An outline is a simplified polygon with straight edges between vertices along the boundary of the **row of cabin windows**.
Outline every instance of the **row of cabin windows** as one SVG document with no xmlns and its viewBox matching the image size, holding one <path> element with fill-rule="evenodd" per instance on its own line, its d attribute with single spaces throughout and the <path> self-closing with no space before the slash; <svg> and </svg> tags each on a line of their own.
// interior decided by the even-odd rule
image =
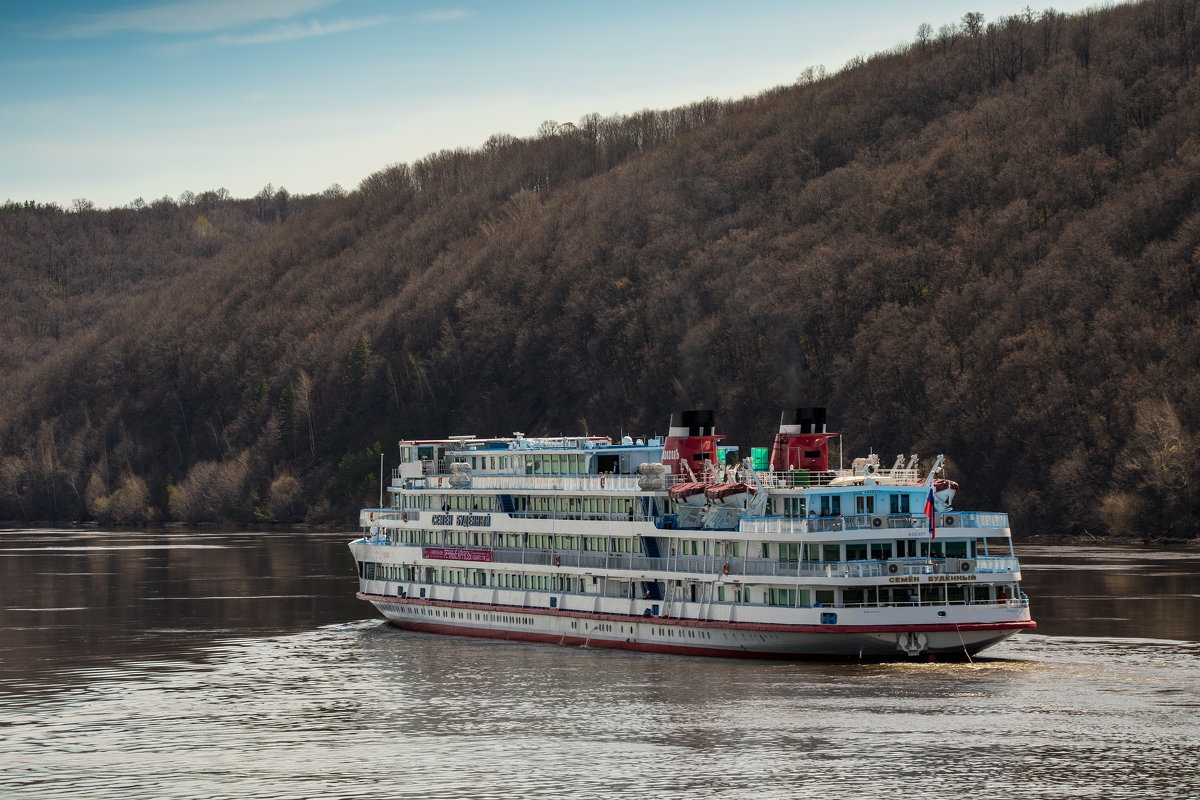
<svg viewBox="0 0 1200 800">
<path fill-rule="evenodd" d="M 370 562 L 364 562 L 361 567 L 364 580 L 405 581 L 420 580 L 440 583 L 473 586 L 492 586 L 500 588 L 519 588 L 552 591 L 587 592 L 587 577 L 535 575 L 498 572 L 487 570 L 439 568 L 427 568 Z"/>
<path fill-rule="evenodd" d="M 513 510 L 571 514 L 628 515 L 634 511 L 634 499 L 628 498 L 577 497 L 512 495 Z M 396 493 L 393 502 L 395 508 L 442 510 L 468 510 L 495 511 L 500 507 L 495 495 L 483 493 L 462 494 Z M 911 494 L 885 493 L 852 494 L 854 501 L 853 513 L 846 507 L 845 512 L 861 515 L 879 513 L 904 514 L 912 513 Z M 776 506 L 776 511 L 786 517 L 806 518 L 808 511 L 808 497 L 781 497 L 782 503 Z M 839 516 L 843 514 L 843 495 L 820 495 L 812 513 L 822 516 Z M 670 501 L 663 501 L 667 513 L 672 513 L 674 507 Z"/>
<path fill-rule="evenodd" d="M 800 562 L 829 562 L 883 560 L 894 558 L 975 558 L 977 551 L 976 541 L 959 540 L 900 540 L 893 542 L 850 543 L 844 544 L 759 542 L 759 558 L 766 560 L 776 560 L 783 564 L 796 564 Z M 590 537 L 463 530 L 391 529 L 387 531 L 388 541 L 399 544 L 422 544 L 467 547 L 484 547 L 642 554 L 642 539 L 626 537 Z M 740 543 L 736 541 L 679 539 L 676 552 L 682 556 L 710 556 L 736 558 L 741 557 Z"/>
<path fill-rule="evenodd" d="M 635 509 L 635 501 L 631 498 L 524 495 L 513 495 L 511 508 L 518 512 L 540 512 L 570 515 L 606 515 L 629 516 Z M 480 492 L 471 494 L 395 493 L 392 507 L 400 509 L 455 511 L 497 511 L 500 507 L 497 496 Z"/>
<path fill-rule="evenodd" d="M 512 495 L 512 506 L 515 511 L 528 511 L 569 514 L 593 514 L 628 515 L 635 509 L 634 500 L 627 498 L 541 496 Z M 393 503 L 395 508 L 494 511 L 500 507 L 495 495 L 482 493 L 462 494 L 436 494 L 396 493 Z M 875 494 L 853 494 L 855 505 L 853 513 L 861 515 L 878 513 L 910 514 L 911 499 L 909 494 L 888 493 L 885 513 L 882 496 L 878 500 Z M 812 512 L 821 516 L 839 516 L 843 514 L 843 495 L 821 495 Z M 775 509 L 784 516 L 803 518 L 808 514 L 808 497 L 781 497 L 782 504 Z M 665 513 L 673 513 L 673 504 L 664 500 Z"/>
<path fill-rule="evenodd" d="M 848 562 L 910 557 L 939 558 L 974 558 L 977 551 L 976 542 L 960 540 L 931 541 L 899 540 L 894 542 L 849 543 L 845 544 L 797 543 L 781 543 L 761 542 L 760 558 L 768 560 L 773 559 L 783 564 L 795 564 L 802 560 L 808 562 Z"/>
<path fill-rule="evenodd" d="M 735 541 L 709 540 L 679 540 L 679 554 L 685 556 L 707 556 L 730 557 L 740 557 L 741 553 L 740 543 Z"/>
<path fill-rule="evenodd" d="M 509 472 L 514 468 L 524 467 L 526 475 L 570 475 L 587 474 L 587 455 L 583 453 L 539 453 L 522 456 L 492 455 L 471 455 L 455 454 L 455 458 L 467 462 L 473 471 Z M 416 448 L 406 447 L 401 449 L 401 460 L 407 464 L 423 459 L 433 460 L 435 454 L 432 448 Z"/>
<path fill-rule="evenodd" d="M 635 508 L 633 498 L 587 497 L 535 496 L 514 495 L 512 498 L 514 511 L 532 511 L 569 514 L 630 515 Z"/>
<path fill-rule="evenodd" d="M 879 513 L 904 514 L 911 513 L 911 493 L 892 493 L 874 492 L 850 495 L 821 495 L 814 497 L 813 513 L 822 516 L 839 516 L 843 514 L 843 497 L 854 497 L 854 509 L 852 513 L 859 515 Z M 808 496 L 782 497 L 782 504 L 776 506 L 776 512 L 786 517 L 806 517 L 808 513 Z M 845 513 L 850 513 L 848 505 Z"/>
<path fill-rule="evenodd" d="M 362 567 L 363 578 L 367 580 L 400 581 L 420 580 L 448 584 L 587 593 L 589 584 L 587 578 L 510 573 L 471 569 L 427 568 L 371 562 L 363 562 Z M 770 588 L 763 591 L 764 602 L 769 605 L 796 606 L 798 594 L 803 605 L 807 605 L 809 590 Z M 719 585 L 717 589 L 717 600 L 721 602 L 751 602 L 751 588 Z M 597 584 L 596 578 L 591 578 L 591 584 Z M 635 590 L 631 583 L 628 589 Z"/>
<path fill-rule="evenodd" d="M 582 453 L 549 453 L 524 456 L 524 469 L 526 475 L 580 475 L 588 473 L 587 455 Z M 523 464 L 519 455 L 511 458 L 507 456 L 462 456 L 474 471 L 509 472 L 511 467 Z"/>
<path fill-rule="evenodd" d="M 427 568 L 370 562 L 362 562 L 362 575 L 365 580 L 404 581 L 418 580 L 450 584 L 582 593 L 598 591 L 598 581 L 593 578 L 566 576 L 534 575 L 471 569 Z M 992 602 L 1017 596 L 1019 586 L 957 583 L 847 588 L 841 590 L 840 606 L 904 604 L 917 602 L 928 603 L 953 603 Z M 768 587 L 761 590 L 761 600 L 765 605 L 796 607 L 825 606 L 839 605 L 838 591 L 831 589 L 800 589 L 792 587 Z M 717 602 L 752 602 L 751 588 L 719 584 L 716 588 Z"/>
<path fill-rule="evenodd" d="M 470 465 L 473 471 L 496 471 L 507 472 L 510 467 L 509 457 L 505 456 L 471 456 L 467 461 Z"/>
<path fill-rule="evenodd" d="M 525 455 L 525 475 L 580 475 L 588 473 L 587 464 L 587 456 L 582 453 L 552 453 L 550 454 Z"/>
<path fill-rule="evenodd" d="M 442 511 L 496 511 L 499 507 L 498 501 L 495 495 L 483 494 L 466 495 L 458 494 L 436 494 L 394 493 L 392 507 L 399 509 Z"/>
<path fill-rule="evenodd" d="M 589 537 L 542 534 L 509 533 L 471 530 L 401 529 L 390 529 L 385 533 L 389 542 L 397 544 L 424 544 L 445 546 L 556 550 L 599 552 L 641 553 L 641 539 L 625 537 Z"/>
<path fill-rule="evenodd" d="M 764 605 L 795 607 L 826 606 L 831 606 L 835 604 L 836 590 L 817 590 L 786 588 L 766 588 L 762 595 Z"/>
</svg>

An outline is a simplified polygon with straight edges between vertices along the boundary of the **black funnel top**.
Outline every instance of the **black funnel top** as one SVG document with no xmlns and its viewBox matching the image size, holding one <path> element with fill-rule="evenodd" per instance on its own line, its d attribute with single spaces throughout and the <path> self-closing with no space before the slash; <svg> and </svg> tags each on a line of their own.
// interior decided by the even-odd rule
<svg viewBox="0 0 1200 800">
<path fill-rule="evenodd" d="M 672 422 L 673 427 L 687 427 L 689 436 L 709 436 L 714 435 L 715 421 L 715 410 L 692 410 L 680 412 L 679 417 L 680 421 L 677 426 Z"/>
<path fill-rule="evenodd" d="M 801 433 L 809 434 L 826 432 L 826 408 L 822 407 L 793 408 L 789 417 L 785 413 L 785 424 L 801 426 Z"/>
</svg>

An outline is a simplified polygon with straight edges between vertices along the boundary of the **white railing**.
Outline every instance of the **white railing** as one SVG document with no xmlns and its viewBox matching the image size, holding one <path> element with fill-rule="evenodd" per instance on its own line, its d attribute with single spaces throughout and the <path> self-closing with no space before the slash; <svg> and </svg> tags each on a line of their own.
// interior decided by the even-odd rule
<svg viewBox="0 0 1200 800">
<path fill-rule="evenodd" d="M 775 560 L 712 556 L 667 556 L 655 558 L 637 554 L 493 548 L 491 562 L 471 562 L 474 566 L 484 563 L 548 566 L 582 569 L 686 573 L 712 576 L 716 574 L 759 577 L 812 578 L 869 578 L 947 574 L 1008 574 L 1020 571 L 1017 558 L 989 556 L 972 559 L 958 557 L 897 559 L 835 562 L 791 562 Z M 399 544 L 403 546 L 423 547 L 436 545 L 393 543 L 383 534 L 362 539 L 367 544 Z M 964 573 L 960 565 L 965 561 L 975 563 Z"/>
<path fill-rule="evenodd" d="M 1003 529 L 1009 527 L 1009 518 L 1007 513 L 997 512 L 953 512 L 942 516 L 953 518 L 959 527 L 972 528 L 999 528 Z M 942 528 L 954 527 L 943 524 Z"/>
<path fill-rule="evenodd" d="M 832 517 L 791 518 L 787 517 L 750 517 L 739 520 L 737 532 L 748 535 L 781 535 L 873 530 L 883 531 L 925 529 L 928 525 L 925 515 L 889 515 L 859 515 Z M 952 512 L 938 515 L 938 533 L 948 537 L 956 528 L 1006 530 L 1009 526 L 1008 514 L 999 512 Z M 629 512 L 606 513 L 521 510 L 510 513 L 512 517 L 545 519 L 635 521 L 650 520 L 635 503 L 631 517 Z M 369 526 L 383 521 L 422 522 L 421 514 L 438 514 L 438 509 L 406 509 L 382 508 L 378 509 L 364 509 L 360 514 L 360 526 Z M 456 510 L 447 513 L 461 514 L 504 513 L 498 509 L 487 511 Z M 606 486 L 613 478 L 607 475 Z"/>
<path fill-rule="evenodd" d="M 852 469 L 842 469 L 829 471 L 811 471 L 799 470 L 755 473 L 762 483 L 771 488 L 803 488 L 815 486 L 825 486 L 836 480 L 872 481 L 887 485 L 919 485 L 922 481 L 922 476 L 914 469 L 879 469 L 869 475 Z"/>
<path fill-rule="evenodd" d="M 450 475 L 429 475 L 419 479 L 414 488 L 468 490 L 520 490 L 611 491 L 632 492 L 641 491 L 638 475 L 564 475 L 556 476 L 534 475 L 499 475 L 470 473 L 469 482 L 462 486 L 453 486 Z M 397 471 L 393 471 L 393 487 L 403 485 L 403 480 Z"/>
<path fill-rule="evenodd" d="M 483 489 L 528 489 L 593 490 L 640 491 L 638 475 L 571 475 L 493 474 L 470 472 L 470 488 Z M 808 471 L 756 472 L 755 476 L 760 484 L 770 489 L 804 488 L 826 486 L 836 480 L 864 480 L 870 478 L 882 485 L 919 485 L 922 477 L 914 470 L 880 470 L 869 476 L 846 469 L 830 471 Z M 449 474 L 435 469 L 432 464 L 426 463 L 423 477 L 416 480 L 423 480 L 425 488 L 447 488 L 451 487 Z M 663 488 L 694 480 L 691 476 L 676 474 L 662 474 Z M 726 481 L 750 481 L 749 474 L 744 470 L 726 473 Z M 405 478 L 400 469 L 392 469 L 392 481 L 395 486 L 403 485 Z"/>
<path fill-rule="evenodd" d="M 493 590 L 521 592 L 530 594 L 587 600 L 588 611 L 596 597 L 627 598 L 640 604 L 659 603 L 663 605 L 665 615 L 672 604 L 679 605 L 680 601 L 657 599 L 637 599 L 617 590 L 591 593 L 582 593 L 551 589 L 535 589 L 531 587 L 507 587 L 490 584 L 485 585 L 452 583 L 437 581 L 430 582 L 411 579 L 386 579 L 375 576 L 361 578 L 360 589 L 366 592 L 399 597 L 398 591 L 407 586 L 407 591 L 415 591 L 419 586 L 452 590 L 485 588 Z M 711 613 L 714 608 L 790 608 L 853 609 L 887 607 L 997 606 L 1012 608 L 1024 608 L 1029 606 L 1029 599 L 1023 595 L 1015 598 L 962 600 L 918 599 L 906 601 L 895 598 L 891 602 L 835 603 L 823 603 L 810 606 L 790 606 L 777 604 L 748 602 L 706 601 L 701 604 L 709 612 L 697 617 L 685 617 L 689 619 L 726 620 L 730 618 L 728 612 L 723 615 Z M 477 604 L 491 606 L 496 604 L 490 602 L 473 603 L 467 600 L 454 600 L 463 605 Z M 585 610 L 567 604 L 557 606 L 564 610 Z M 515 609 L 532 608 L 526 605 L 511 605 Z M 380 584 L 376 588 L 366 584 Z"/>
<path fill-rule="evenodd" d="M 756 517 L 742 518 L 739 523 L 739 532 L 750 534 L 796 534 L 867 530 L 906 530 L 927 528 L 928 518 L 923 514 L 866 514 L 830 517 L 789 518 L 785 517 Z M 947 533 L 957 528 L 992 528 L 1001 529 L 1008 528 L 1008 514 L 996 512 L 948 512 L 937 514 L 937 531 Z"/>
<path fill-rule="evenodd" d="M 640 491 L 638 475 L 582 475 L 542 476 L 530 475 L 508 476 L 476 474 L 472 476 L 471 488 L 482 489 L 540 489 L 574 491 Z"/>
</svg>

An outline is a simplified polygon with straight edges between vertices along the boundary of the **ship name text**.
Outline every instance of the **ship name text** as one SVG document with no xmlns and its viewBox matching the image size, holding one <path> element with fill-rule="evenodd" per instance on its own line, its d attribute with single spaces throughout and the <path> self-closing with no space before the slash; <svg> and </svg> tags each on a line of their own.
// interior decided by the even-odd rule
<svg viewBox="0 0 1200 800">
<path fill-rule="evenodd" d="M 491 527 L 491 514 L 480 515 L 476 514 L 436 514 L 431 516 L 431 524 L 435 526 L 449 526 L 454 525 L 464 527 Z"/>
<path fill-rule="evenodd" d="M 434 548 L 423 548 L 422 557 L 428 559 L 486 562 L 490 562 L 494 559 L 491 551 L 464 549 Z"/>
<path fill-rule="evenodd" d="M 977 580 L 977 576 L 973 574 L 936 574 L 934 575 L 924 576 L 924 582 L 929 583 L 950 582 L 973 581 Z M 889 583 L 917 583 L 922 582 L 921 576 L 913 575 L 906 576 L 893 576 L 888 578 Z"/>
</svg>

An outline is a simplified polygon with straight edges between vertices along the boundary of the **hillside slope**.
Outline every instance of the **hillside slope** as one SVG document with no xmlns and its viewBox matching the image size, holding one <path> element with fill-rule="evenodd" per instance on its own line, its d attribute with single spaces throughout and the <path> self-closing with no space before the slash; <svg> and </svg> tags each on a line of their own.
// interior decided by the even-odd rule
<svg viewBox="0 0 1200 800">
<path fill-rule="evenodd" d="M 216 198 L 205 214 L 181 204 L 150 276 L 130 258 L 127 272 L 101 277 L 94 320 L 75 314 L 98 295 L 66 295 L 68 325 L 45 327 L 32 300 L 9 321 L 27 340 L 5 351 L 0 428 L 0 517 L 27 519 L 338 519 L 375 493 L 379 443 L 457 433 L 663 432 L 670 411 L 703 404 L 719 409 L 718 425 L 743 447 L 767 442 L 783 407 L 826 404 L 850 451 L 945 453 L 970 505 L 1009 509 L 1020 531 L 1194 537 L 1200 492 L 1193 474 L 1200 429 L 1200 11 L 1191 0 L 1162 0 L 1070 17 L 1021 15 L 981 26 L 970 18 L 952 33 L 754 98 L 545 128 L 531 140 L 496 135 L 477 151 L 453 151 L 380 171 L 348 195 L 292 199 L 285 215 L 270 203 Z M 35 254 L 131 210 L 58 212 L 56 225 L 29 225 L 30 209 L 8 206 L 0 232 Z"/>
</svg>

